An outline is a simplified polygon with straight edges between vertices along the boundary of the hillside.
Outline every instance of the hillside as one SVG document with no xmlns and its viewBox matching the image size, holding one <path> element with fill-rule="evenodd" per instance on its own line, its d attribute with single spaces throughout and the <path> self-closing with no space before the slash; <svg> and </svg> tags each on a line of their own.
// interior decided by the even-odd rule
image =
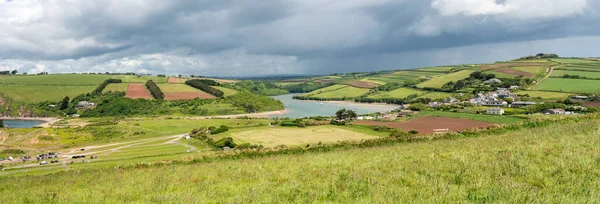
<svg viewBox="0 0 600 204">
<path fill-rule="evenodd" d="M 175 163 L 136 165 L 124 168 L 111 168 L 71 171 L 46 175 L 19 177 L 0 177 L 0 190 L 4 202 L 92 202 L 96 201 L 111 202 L 200 202 L 208 200 L 220 202 L 234 202 L 258 200 L 269 202 L 416 202 L 516 202 L 520 203 L 539 202 L 547 203 L 568 201 L 586 203 L 599 201 L 595 195 L 600 187 L 593 177 L 600 174 L 595 161 L 600 155 L 596 148 L 600 143 L 597 139 L 599 122 L 595 118 L 576 121 L 567 120 L 559 124 L 539 123 L 536 128 L 527 128 L 511 131 L 490 131 L 481 135 L 466 135 L 425 142 L 406 143 L 402 142 L 376 143 L 338 148 L 290 151 L 286 153 L 242 154 L 238 157 L 225 157 L 221 159 L 199 159 Z"/>
</svg>

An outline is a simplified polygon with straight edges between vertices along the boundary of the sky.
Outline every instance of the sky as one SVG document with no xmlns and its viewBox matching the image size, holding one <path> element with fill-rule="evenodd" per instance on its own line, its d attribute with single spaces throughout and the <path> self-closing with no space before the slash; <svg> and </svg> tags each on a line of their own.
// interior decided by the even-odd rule
<svg viewBox="0 0 600 204">
<path fill-rule="evenodd" d="M 504 61 L 538 53 L 555 53 L 562 56 L 585 57 L 600 57 L 600 0 L 199 0 L 0 0 L 0 70 L 17 70 L 21 73 L 123 72 L 217 76 L 299 75 L 415 68 L 419 67 Z"/>
</svg>

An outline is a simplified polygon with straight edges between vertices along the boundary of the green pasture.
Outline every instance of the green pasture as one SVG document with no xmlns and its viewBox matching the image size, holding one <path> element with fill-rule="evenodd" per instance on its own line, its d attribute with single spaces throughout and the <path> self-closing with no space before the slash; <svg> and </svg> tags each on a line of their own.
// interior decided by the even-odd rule
<svg viewBox="0 0 600 204">
<path fill-rule="evenodd" d="M 569 93 L 560 92 L 540 91 L 532 91 L 526 90 L 528 91 L 519 91 L 515 93 L 519 96 L 521 96 L 527 94 L 531 97 L 539 97 L 543 99 L 565 99 L 574 94 Z"/>
<path fill-rule="evenodd" d="M 200 92 L 201 90 L 195 88 L 187 85 L 188 84 L 170 84 L 165 83 L 161 84 L 158 84 L 158 85 L 162 92 L 166 93 L 177 92 Z"/>
<path fill-rule="evenodd" d="M 320 94 L 312 95 L 312 97 L 323 98 L 321 99 L 336 98 L 341 98 L 346 97 L 350 98 L 354 97 L 358 97 L 369 92 L 369 89 L 363 88 L 358 88 L 350 86 L 347 86 L 343 88 L 321 93 Z"/>
<path fill-rule="evenodd" d="M 233 95 L 237 93 L 237 91 L 232 89 L 227 88 L 218 86 L 211 86 L 214 88 L 220 90 L 224 93 L 224 96 L 229 96 Z"/>
<path fill-rule="evenodd" d="M 535 90 L 556 91 L 574 93 L 587 93 L 600 94 L 600 80 L 591 80 L 575 79 L 553 78 L 548 78 L 540 83 L 539 85 L 533 87 L 532 89 Z"/>
<path fill-rule="evenodd" d="M 542 66 L 520 66 L 516 67 L 511 67 L 511 69 L 517 70 L 519 71 L 526 72 L 534 74 L 545 73 L 547 68 Z"/>
<path fill-rule="evenodd" d="M 17 101 L 28 103 L 34 103 L 46 101 L 58 101 L 62 100 L 66 96 L 72 98 L 78 95 L 92 92 L 97 86 L 95 85 L 33 85 L 35 84 L 28 85 L 2 84 L 0 87 L 0 92 L 5 96 Z"/>
<path fill-rule="evenodd" d="M 557 58 L 555 59 L 550 59 L 553 61 L 566 64 L 581 64 L 594 63 L 598 63 L 597 61 L 581 59 L 573 59 L 561 58 Z"/>
<path fill-rule="evenodd" d="M 482 114 L 461 113 L 457 112 L 452 112 L 432 111 L 419 112 L 419 116 L 435 116 L 439 117 L 458 118 L 473 120 L 487 122 L 497 124 L 516 124 L 525 121 L 525 119 L 517 117 L 509 116 L 490 115 Z"/>
<path fill-rule="evenodd" d="M 408 96 L 413 94 L 420 95 L 424 94 L 426 92 L 418 90 L 407 88 L 401 88 L 388 92 L 379 92 L 375 94 L 368 96 L 368 98 L 405 98 Z"/>
<path fill-rule="evenodd" d="M 324 88 L 318 89 L 314 91 L 304 94 L 302 95 L 306 96 L 310 96 L 315 95 L 332 91 L 349 87 L 348 85 L 332 85 L 334 86 L 329 86 Z"/>
<path fill-rule="evenodd" d="M 453 93 L 441 92 L 430 92 L 423 94 L 416 98 L 423 98 L 438 99 L 442 99 L 450 97 L 454 95 Z"/>
<path fill-rule="evenodd" d="M 116 75 L 118 76 L 114 76 L 111 78 L 120 79 L 124 82 L 122 83 L 144 83 L 149 80 L 152 80 L 157 83 L 166 83 L 168 79 L 169 78 L 164 77 L 150 76 L 144 76 L 126 75 Z"/>
<path fill-rule="evenodd" d="M 422 83 L 418 84 L 417 87 L 422 88 L 427 87 L 436 88 L 440 88 L 445 84 L 452 81 L 456 81 L 469 77 L 469 75 L 474 72 L 471 70 L 463 70 L 461 71 L 449 74 L 441 75 L 434 77 L 431 79 Z"/>
<path fill-rule="evenodd" d="M 4 75 L 0 76 L 0 85 L 4 86 L 8 84 L 13 85 L 52 85 L 73 86 L 77 85 L 90 86 L 97 86 L 105 80 L 114 76 L 110 75 L 106 75 L 84 74 L 52 74 L 50 75 Z"/>
<path fill-rule="evenodd" d="M 600 72 L 591 72 L 579 71 L 561 70 L 553 70 L 552 75 L 552 76 L 561 77 L 567 74 L 570 75 L 575 75 L 588 78 L 596 78 L 600 79 Z"/>
<path fill-rule="evenodd" d="M 114 92 L 118 91 L 122 92 L 126 92 L 129 84 L 127 83 L 111 83 L 106 86 L 107 87 L 103 90 L 103 94 L 104 93 L 111 91 Z"/>
</svg>

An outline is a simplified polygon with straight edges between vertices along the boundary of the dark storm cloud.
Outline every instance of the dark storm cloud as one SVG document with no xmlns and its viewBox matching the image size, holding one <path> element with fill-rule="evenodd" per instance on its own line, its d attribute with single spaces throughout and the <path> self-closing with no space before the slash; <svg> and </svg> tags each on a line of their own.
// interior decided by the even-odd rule
<svg viewBox="0 0 600 204">
<path fill-rule="evenodd" d="M 0 56 L 0 69 L 15 68 L 34 71 L 69 72 L 104 71 L 129 71 L 173 74 L 177 73 L 238 76 L 243 75 L 306 73 L 323 73 L 417 67 L 452 63 L 479 62 L 483 59 L 491 61 L 537 52 L 546 52 L 549 48 L 535 42 L 542 40 L 558 44 L 584 36 L 600 36 L 599 2 L 586 0 L 500 0 L 433 0 L 429 1 L 415 0 L 271 0 L 259 1 L 243 0 L 195 1 L 126 1 L 108 0 L 86 1 L 47 1 L 23 0 L 0 3 Z M 524 52 L 512 52 L 502 45 L 518 47 L 519 43 L 533 45 L 520 50 Z M 558 51 L 566 55 L 578 53 L 574 45 Z M 487 49 L 501 47 L 509 53 L 500 55 Z M 584 41 L 574 40 L 582 46 L 591 46 Z"/>
</svg>

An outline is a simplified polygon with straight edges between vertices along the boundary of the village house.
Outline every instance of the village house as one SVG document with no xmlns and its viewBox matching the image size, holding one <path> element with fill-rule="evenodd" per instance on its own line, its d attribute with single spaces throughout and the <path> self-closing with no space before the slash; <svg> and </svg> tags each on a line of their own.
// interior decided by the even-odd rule
<svg viewBox="0 0 600 204">
<path fill-rule="evenodd" d="M 549 110 L 546 110 L 545 109 L 544 114 L 551 115 L 563 115 L 565 114 L 565 110 L 563 109 L 547 109 Z"/>
<path fill-rule="evenodd" d="M 511 85 L 509 89 L 514 90 L 515 89 L 519 89 L 520 87 L 516 85 L 512 85 L 512 87 Z"/>
<path fill-rule="evenodd" d="M 585 100 L 589 97 L 585 96 L 573 96 L 570 98 L 574 99 L 581 100 Z"/>
<path fill-rule="evenodd" d="M 511 107 L 516 107 L 514 108 L 520 107 L 524 107 L 532 105 L 536 105 L 537 104 L 536 102 L 522 101 L 515 101 L 517 102 L 513 102 L 510 106 Z"/>
<path fill-rule="evenodd" d="M 508 106 L 508 103 L 506 101 L 494 100 L 488 100 L 487 102 L 486 100 L 484 106 L 491 106 L 504 107 Z"/>
<path fill-rule="evenodd" d="M 492 79 L 490 79 L 486 81 L 484 82 L 490 84 L 496 83 L 500 84 L 503 83 L 500 79 L 494 78 Z"/>
<path fill-rule="evenodd" d="M 81 101 L 77 103 L 76 108 L 89 108 L 95 106 L 95 103 L 86 101 Z"/>
<path fill-rule="evenodd" d="M 368 116 L 360 116 L 356 118 L 358 119 L 356 120 L 374 120 L 375 118 L 376 117 Z"/>
<path fill-rule="evenodd" d="M 487 110 L 487 114 L 499 115 L 503 115 L 505 111 L 503 108 L 495 107 L 497 108 L 488 108 Z"/>
</svg>

